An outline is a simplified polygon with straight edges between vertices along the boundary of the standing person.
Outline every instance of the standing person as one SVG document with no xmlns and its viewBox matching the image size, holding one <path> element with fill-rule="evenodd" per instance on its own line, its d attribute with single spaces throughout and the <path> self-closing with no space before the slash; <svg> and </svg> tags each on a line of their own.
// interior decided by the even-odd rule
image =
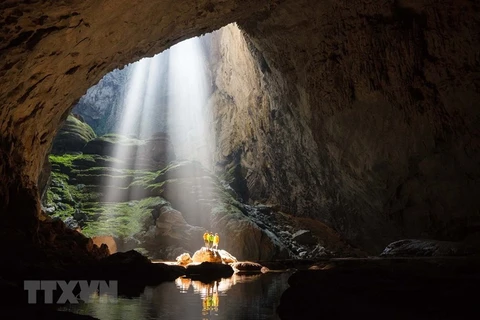
<svg viewBox="0 0 480 320">
<path fill-rule="evenodd" d="M 209 238 L 209 244 L 211 249 L 213 246 L 214 236 L 212 232 L 210 232 L 209 235 L 208 240 Z"/>
<path fill-rule="evenodd" d="M 216 250 L 218 250 L 218 247 L 220 239 L 218 233 L 215 233 L 214 239 L 213 242 L 213 246 L 211 247 L 215 247 Z"/>
<path fill-rule="evenodd" d="M 208 250 L 209 246 L 209 233 L 210 232 L 206 231 L 203 236 L 204 244 L 205 242 L 205 246 Z"/>
</svg>

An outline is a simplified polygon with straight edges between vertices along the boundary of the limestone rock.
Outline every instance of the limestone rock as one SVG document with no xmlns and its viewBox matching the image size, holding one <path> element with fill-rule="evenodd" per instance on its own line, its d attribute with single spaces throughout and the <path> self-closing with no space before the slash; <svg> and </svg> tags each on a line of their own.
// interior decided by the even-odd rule
<svg viewBox="0 0 480 320">
<path fill-rule="evenodd" d="M 121 113 L 123 105 L 123 100 L 125 97 L 125 93 L 127 78 L 131 70 L 131 66 L 127 66 L 121 70 L 114 70 L 106 75 L 94 86 L 88 89 L 87 93 L 79 99 L 73 110 L 73 112 L 82 116 L 95 132 L 99 136 L 115 131 L 118 122 L 121 121 Z"/>
<path fill-rule="evenodd" d="M 298 243 L 304 245 L 313 245 L 317 244 L 317 239 L 313 236 L 311 231 L 309 230 L 299 230 L 292 235 L 292 239 Z"/>
<path fill-rule="evenodd" d="M 176 258 L 177 265 L 178 264 L 182 266 L 185 266 L 193 262 L 192 258 L 191 258 L 190 254 L 186 253 L 182 253 L 181 255 Z"/>
<path fill-rule="evenodd" d="M 234 253 L 239 259 L 262 260 L 269 260 L 275 257 L 279 259 L 290 257 L 288 251 L 284 244 L 271 232 L 258 227 L 254 221 L 243 214 L 239 208 L 229 205 L 222 205 L 213 208 L 212 227 L 216 230 L 222 230 L 220 245 L 228 251 Z"/>
<path fill-rule="evenodd" d="M 192 257 L 192 261 L 196 263 L 206 262 L 217 263 L 223 263 L 222 258 L 220 254 L 215 250 L 208 249 L 204 248 L 201 249 L 196 251 Z"/>
<path fill-rule="evenodd" d="M 159 214 L 151 233 L 146 233 L 141 237 L 142 243 L 147 249 L 153 251 L 158 250 L 155 248 L 170 246 L 185 249 L 190 252 L 194 252 L 203 242 L 203 234 L 206 230 L 201 227 L 191 225 L 186 222 L 181 212 L 172 208 L 170 205 L 162 205 L 158 210 Z M 174 259 L 179 255 L 172 252 L 173 256 L 163 257 L 165 259 Z"/>
</svg>

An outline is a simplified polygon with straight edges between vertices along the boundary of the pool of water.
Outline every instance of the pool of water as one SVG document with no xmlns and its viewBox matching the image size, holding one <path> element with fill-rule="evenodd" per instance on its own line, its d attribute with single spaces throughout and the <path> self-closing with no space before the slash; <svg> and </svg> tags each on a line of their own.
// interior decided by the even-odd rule
<svg viewBox="0 0 480 320">
<path fill-rule="evenodd" d="M 291 272 L 248 275 L 241 275 L 235 274 L 231 277 L 207 283 L 186 278 L 179 278 L 172 282 L 163 283 L 155 287 L 147 287 L 139 297 L 129 299 L 120 297 L 114 301 L 101 297 L 96 297 L 89 303 L 66 306 L 63 310 L 95 317 L 102 320 L 139 319 L 270 319 L 279 319 L 275 312 L 282 294 L 288 287 L 287 281 Z"/>
</svg>

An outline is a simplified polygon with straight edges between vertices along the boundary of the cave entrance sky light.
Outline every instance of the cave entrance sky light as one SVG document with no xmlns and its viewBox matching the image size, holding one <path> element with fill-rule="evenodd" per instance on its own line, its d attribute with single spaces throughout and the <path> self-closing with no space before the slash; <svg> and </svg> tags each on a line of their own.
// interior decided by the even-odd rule
<svg viewBox="0 0 480 320">
<path fill-rule="evenodd" d="M 211 152 L 213 143 L 208 124 L 208 118 L 210 114 L 208 101 L 209 93 L 206 58 L 202 46 L 202 39 L 195 37 L 179 43 L 167 50 L 151 58 L 145 58 L 129 66 L 129 73 L 126 85 L 126 92 L 123 100 L 122 113 L 115 132 L 122 136 L 131 136 L 147 139 L 151 137 L 153 133 L 159 132 L 168 134 L 173 145 L 176 158 L 201 162 L 204 167 L 211 168 L 212 159 Z M 129 162 L 128 167 L 138 169 L 139 156 L 126 144 L 116 144 L 111 154 L 114 158 Z M 116 188 L 107 188 L 103 193 L 105 202 L 114 202 L 116 197 Z M 126 165 L 120 162 L 113 165 L 112 170 L 117 170 Z M 115 181 L 109 181 L 106 186 L 115 186 Z"/>
</svg>

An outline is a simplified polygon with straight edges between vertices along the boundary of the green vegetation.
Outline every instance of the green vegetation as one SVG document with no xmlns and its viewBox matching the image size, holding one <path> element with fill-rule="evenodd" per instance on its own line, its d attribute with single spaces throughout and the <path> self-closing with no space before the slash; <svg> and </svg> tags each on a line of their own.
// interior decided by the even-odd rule
<svg viewBox="0 0 480 320">
<path fill-rule="evenodd" d="M 241 214 L 242 206 L 236 199 L 233 191 L 225 187 L 217 177 L 204 169 L 199 163 L 189 161 L 173 162 L 160 170 L 135 170 L 124 161 L 107 156 L 95 154 L 79 154 L 50 155 L 49 159 L 52 165 L 52 182 L 44 200 L 44 205 L 53 217 L 58 217 L 64 220 L 72 216 L 79 223 L 83 233 L 88 236 L 107 235 L 122 238 L 127 238 L 139 234 L 153 224 L 152 210 L 168 203 L 164 198 L 171 196 L 172 203 L 176 201 L 176 205 L 180 205 L 178 194 L 190 194 L 197 189 L 196 183 L 201 183 L 201 193 L 202 197 L 196 200 L 199 207 L 213 209 L 213 214 L 226 215 L 232 214 L 236 215 Z M 97 139 L 118 143 L 118 141 L 135 144 L 136 139 L 110 134 Z M 115 197 L 110 202 L 105 202 L 105 196 L 107 192 Z"/>
<path fill-rule="evenodd" d="M 136 201 L 131 201 L 124 203 L 98 203 L 97 211 L 98 217 L 95 221 L 91 221 L 83 228 L 82 232 L 87 236 L 104 235 L 109 235 L 121 238 L 125 238 L 138 233 L 143 230 L 147 226 L 153 224 L 152 212 L 154 208 L 167 204 L 168 202 L 162 198 L 158 197 L 151 197 Z"/>
</svg>

